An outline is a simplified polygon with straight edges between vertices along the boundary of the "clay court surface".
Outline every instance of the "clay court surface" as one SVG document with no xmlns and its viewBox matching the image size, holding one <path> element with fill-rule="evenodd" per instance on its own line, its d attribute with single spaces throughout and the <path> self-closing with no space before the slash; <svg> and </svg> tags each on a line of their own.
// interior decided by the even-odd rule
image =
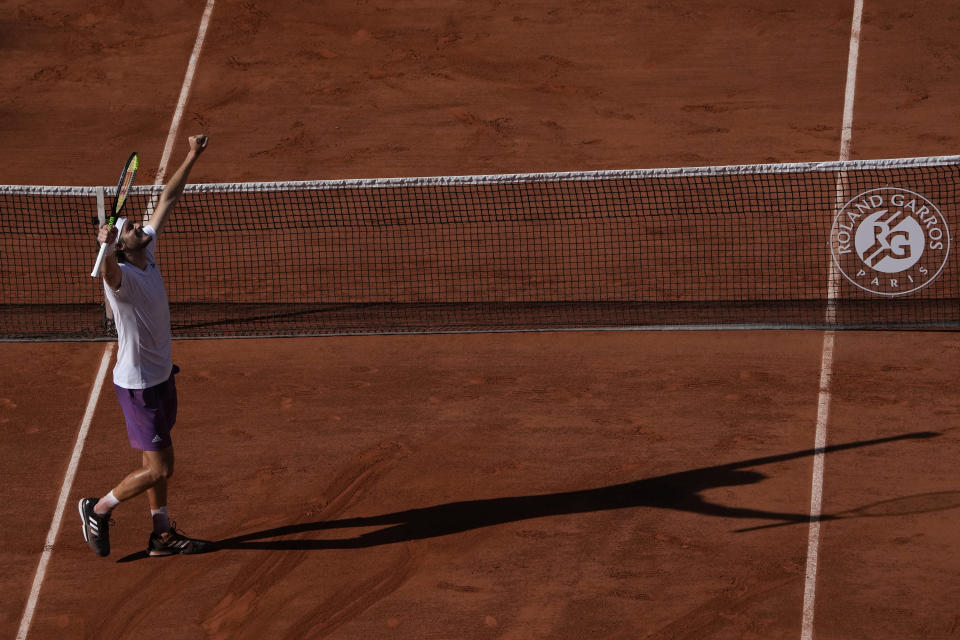
<svg viewBox="0 0 960 640">
<path fill-rule="evenodd" d="M 76 500 L 106 492 L 136 465 L 109 380 L 100 396 L 30 627 L 28 638 L 800 638 L 804 607 L 813 467 L 824 345 L 822 331 L 687 331 L 469 334 L 174 342 L 174 359 L 182 368 L 170 513 L 189 534 L 222 542 L 221 551 L 198 557 L 143 558 L 150 523 L 145 497 L 118 507 L 110 558 L 97 558 L 81 539 Z M 188 133 L 208 133 L 212 143 L 192 174 L 191 182 L 442 175 L 836 160 L 839 152 L 853 3 L 825 1 L 785 8 L 761 2 L 588 2 L 260 3 L 219 1 L 213 11 L 171 162 L 181 161 Z M 833 353 L 813 631 L 815 638 L 960 638 L 960 504 L 957 370 L 960 338 L 955 332 L 838 332 Z M 153 182 L 204 9 L 203 2 L 122 3 L 43 1 L 0 4 L 0 184 L 108 185 L 128 152 L 138 149 Z M 0 637 L 16 637 L 105 344 L 101 343 L 0 343 L 0 417 L 3 490 L 0 506 Z M 854 159 L 956 154 L 960 9 L 950 2 L 865 1 L 850 155 Z"/>
</svg>

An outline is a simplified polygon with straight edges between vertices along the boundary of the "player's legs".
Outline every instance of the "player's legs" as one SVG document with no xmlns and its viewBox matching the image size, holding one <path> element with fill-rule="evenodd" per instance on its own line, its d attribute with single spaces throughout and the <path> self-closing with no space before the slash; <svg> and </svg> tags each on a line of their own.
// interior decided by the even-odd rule
<svg viewBox="0 0 960 640">
<path fill-rule="evenodd" d="M 169 379 L 164 383 L 145 389 L 126 389 L 115 385 L 115 390 L 126 420 L 129 440 L 132 447 L 141 451 L 142 467 L 127 475 L 107 496 L 99 499 L 89 498 L 81 500 L 79 507 L 81 517 L 84 521 L 84 538 L 99 555 L 109 554 L 108 538 L 110 511 L 120 503 L 143 493 L 147 494 L 154 526 L 148 544 L 148 551 L 151 556 L 203 553 L 214 549 L 213 543 L 188 537 L 172 525 L 167 508 L 167 480 L 173 475 L 174 455 L 170 431 L 176 422 L 177 398 L 174 376 L 180 370 L 175 365 Z"/>
</svg>

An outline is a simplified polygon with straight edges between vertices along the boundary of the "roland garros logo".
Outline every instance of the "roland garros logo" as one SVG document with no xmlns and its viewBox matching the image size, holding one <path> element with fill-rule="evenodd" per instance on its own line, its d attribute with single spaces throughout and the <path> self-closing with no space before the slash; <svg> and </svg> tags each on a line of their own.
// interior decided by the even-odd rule
<svg viewBox="0 0 960 640">
<path fill-rule="evenodd" d="M 945 219 L 935 205 L 919 194 L 900 188 L 884 187 L 861 193 L 848 202 L 834 219 L 831 235 L 831 247 L 834 263 L 848 280 L 859 288 L 879 295 L 896 296 L 912 293 L 930 284 L 941 272 L 947 261 L 950 245 L 949 230 Z"/>
</svg>

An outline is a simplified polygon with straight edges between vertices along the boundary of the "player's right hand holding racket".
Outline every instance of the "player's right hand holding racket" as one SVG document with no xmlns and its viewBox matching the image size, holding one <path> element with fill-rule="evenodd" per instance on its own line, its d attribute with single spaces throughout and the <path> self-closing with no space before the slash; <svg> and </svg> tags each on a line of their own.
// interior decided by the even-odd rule
<svg viewBox="0 0 960 640">
<path fill-rule="evenodd" d="M 112 228 L 125 204 L 128 193 L 133 184 L 137 172 L 139 168 L 139 155 L 133 151 L 125 164 L 117 185 L 110 216 L 107 225 Z M 113 250 L 113 243 L 107 243 L 106 239 L 98 236 L 98 240 L 102 243 L 91 277 L 97 277 L 100 273 L 102 261 L 109 251 Z M 103 235 L 103 228 L 99 235 Z M 117 237 L 113 236 L 114 243 Z"/>
<path fill-rule="evenodd" d="M 115 225 L 105 224 L 99 229 L 97 240 L 101 245 L 105 244 L 109 246 L 115 245 L 119 234 L 117 227 Z"/>
</svg>

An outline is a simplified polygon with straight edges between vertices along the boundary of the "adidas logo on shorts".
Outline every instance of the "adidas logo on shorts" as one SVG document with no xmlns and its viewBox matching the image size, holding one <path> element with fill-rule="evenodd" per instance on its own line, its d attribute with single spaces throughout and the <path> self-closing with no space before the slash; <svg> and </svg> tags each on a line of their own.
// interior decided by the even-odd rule
<svg viewBox="0 0 960 640">
<path fill-rule="evenodd" d="M 162 438 L 158 435 L 155 435 L 153 439 L 152 438 L 152 443 L 158 443 L 162 442 Z"/>
</svg>

